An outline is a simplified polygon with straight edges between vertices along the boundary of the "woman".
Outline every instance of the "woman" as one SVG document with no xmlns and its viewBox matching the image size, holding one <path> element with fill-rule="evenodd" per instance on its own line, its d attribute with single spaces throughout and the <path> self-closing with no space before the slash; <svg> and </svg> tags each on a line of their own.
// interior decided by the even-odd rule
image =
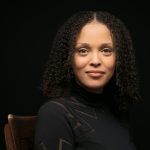
<svg viewBox="0 0 150 150">
<path fill-rule="evenodd" d="M 133 143 L 132 138 L 129 132 L 129 110 L 132 105 L 140 100 L 140 96 L 138 90 L 137 75 L 135 65 L 135 57 L 131 39 L 128 31 L 123 23 L 113 15 L 107 12 L 81 11 L 70 17 L 63 25 L 58 32 L 55 38 L 51 49 L 47 66 L 44 76 L 43 85 L 43 93 L 51 99 L 41 107 L 38 113 L 37 128 L 36 127 L 35 145 L 36 149 L 41 150 L 120 150 L 135 150 L 135 146 Z"/>
</svg>

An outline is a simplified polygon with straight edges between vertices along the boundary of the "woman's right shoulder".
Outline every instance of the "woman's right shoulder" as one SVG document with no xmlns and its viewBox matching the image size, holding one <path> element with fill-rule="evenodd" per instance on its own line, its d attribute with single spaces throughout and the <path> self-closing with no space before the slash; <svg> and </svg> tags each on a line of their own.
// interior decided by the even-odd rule
<svg viewBox="0 0 150 150">
<path fill-rule="evenodd" d="M 38 114 L 48 114 L 52 112 L 54 113 L 55 112 L 59 113 L 60 111 L 60 113 L 65 112 L 66 106 L 66 100 L 68 99 L 64 98 L 52 98 L 50 99 L 43 104 L 39 109 Z"/>
</svg>

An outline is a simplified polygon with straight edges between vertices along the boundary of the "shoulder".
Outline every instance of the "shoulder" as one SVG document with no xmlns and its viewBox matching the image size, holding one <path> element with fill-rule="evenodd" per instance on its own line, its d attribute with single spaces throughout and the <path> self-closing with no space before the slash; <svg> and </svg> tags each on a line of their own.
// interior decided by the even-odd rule
<svg viewBox="0 0 150 150">
<path fill-rule="evenodd" d="M 43 104 L 40 108 L 38 112 L 38 116 L 45 115 L 43 116 L 48 115 L 46 116 L 51 115 L 55 115 L 60 114 L 58 115 L 62 114 L 60 115 L 66 114 L 67 109 L 67 105 L 66 107 L 68 99 L 66 98 L 60 97 L 62 98 L 53 98 Z"/>
<path fill-rule="evenodd" d="M 78 115 L 78 113 L 82 111 L 87 111 L 88 113 L 89 109 L 89 108 L 84 105 L 77 100 L 76 98 L 72 97 L 62 97 L 58 98 L 53 98 L 51 99 L 41 106 L 38 112 L 38 118 L 44 118 L 48 120 L 51 118 L 58 118 L 71 120 L 77 118 L 78 118 L 79 113 Z"/>
</svg>

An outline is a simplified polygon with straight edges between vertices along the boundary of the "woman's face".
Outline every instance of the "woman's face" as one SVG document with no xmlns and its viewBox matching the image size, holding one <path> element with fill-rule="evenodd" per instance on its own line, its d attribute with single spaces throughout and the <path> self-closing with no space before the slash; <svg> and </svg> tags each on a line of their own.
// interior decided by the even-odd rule
<svg viewBox="0 0 150 150">
<path fill-rule="evenodd" d="M 87 24 L 82 28 L 82 29 L 77 38 L 76 45 L 76 49 L 73 56 L 73 69 L 75 76 L 77 82 L 84 88 L 91 92 L 98 93 L 100 93 L 103 89 L 103 87 L 107 84 L 114 74 L 116 62 L 116 52 L 115 52 L 113 43 L 110 31 L 109 30 L 105 25 L 99 22 L 95 21 L 92 22 Z"/>
</svg>

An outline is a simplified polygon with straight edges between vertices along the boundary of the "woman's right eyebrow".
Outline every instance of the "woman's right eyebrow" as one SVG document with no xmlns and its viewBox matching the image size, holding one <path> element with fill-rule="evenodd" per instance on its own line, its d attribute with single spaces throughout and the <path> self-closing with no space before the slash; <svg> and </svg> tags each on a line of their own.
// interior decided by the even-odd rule
<svg viewBox="0 0 150 150">
<path fill-rule="evenodd" d="M 76 46 L 77 47 L 83 46 L 87 47 L 91 46 L 87 43 L 77 43 Z"/>
<path fill-rule="evenodd" d="M 90 45 L 87 43 L 75 43 L 78 45 L 79 44 L 80 45 L 85 44 L 86 45 Z"/>
</svg>

